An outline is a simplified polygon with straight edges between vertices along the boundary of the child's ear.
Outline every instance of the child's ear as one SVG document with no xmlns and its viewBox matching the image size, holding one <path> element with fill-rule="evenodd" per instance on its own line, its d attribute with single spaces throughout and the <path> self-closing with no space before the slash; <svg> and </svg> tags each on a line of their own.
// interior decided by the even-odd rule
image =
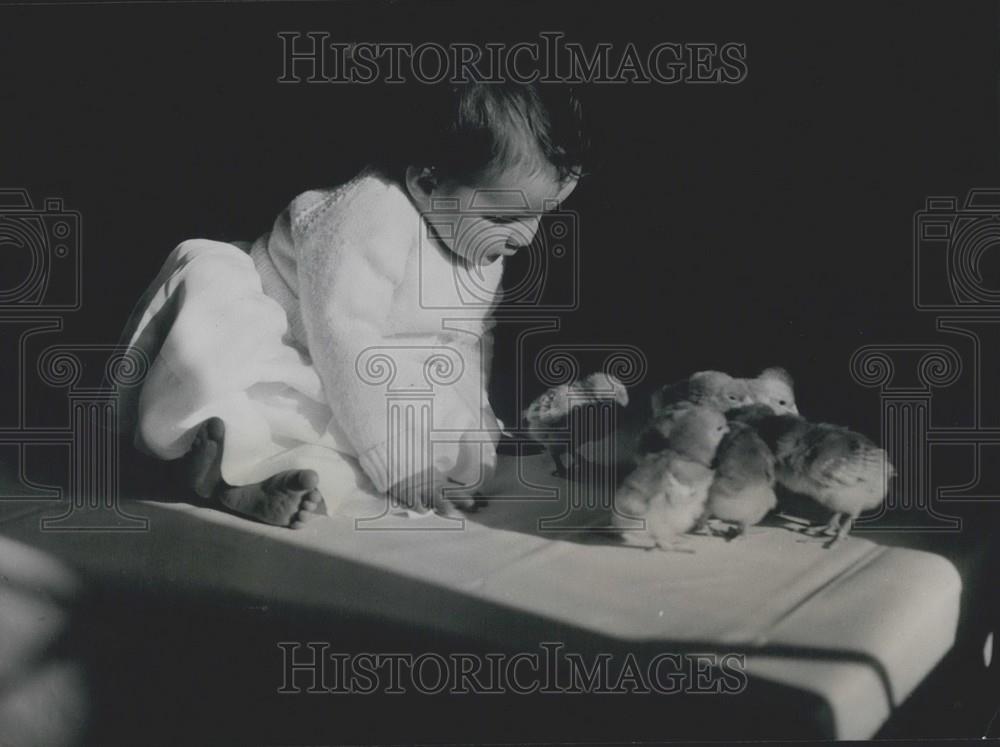
<svg viewBox="0 0 1000 747">
<path fill-rule="evenodd" d="M 412 199 L 424 210 L 430 210 L 431 195 L 437 184 L 437 180 L 433 167 L 420 167 L 411 165 L 407 167 L 405 177 L 407 189 Z"/>
</svg>

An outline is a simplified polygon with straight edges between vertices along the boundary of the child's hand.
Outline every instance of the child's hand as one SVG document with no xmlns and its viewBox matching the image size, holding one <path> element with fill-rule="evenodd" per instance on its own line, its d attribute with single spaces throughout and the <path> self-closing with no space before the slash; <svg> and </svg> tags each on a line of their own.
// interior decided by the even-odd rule
<svg viewBox="0 0 1000 747">
<path fill-rule="evenodd" d="M 445 515 L 455 515 L 455 506 L 466 509 L 473 508 L 475 504 L 474 498 L 469 494 L 454 490 L 460 487 L 459 483 L 450 480 L 436 468 L 431 469 L 411 476 L 393 485 L 388 492 L 393 506 L 398 506 L 413 511 L 424 512 L 432 510 Z M 449 488 L 446 494 L 445 488 Z"/>
</svg>

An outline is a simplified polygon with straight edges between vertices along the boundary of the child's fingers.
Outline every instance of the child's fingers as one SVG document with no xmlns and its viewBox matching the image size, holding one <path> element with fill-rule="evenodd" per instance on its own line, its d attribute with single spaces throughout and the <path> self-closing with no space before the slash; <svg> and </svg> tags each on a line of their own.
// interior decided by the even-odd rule
<svg viewBox="0 0 1000 747">
<path fill-rule="evenodd" d="M 390 491 L 389 495 L 392 508 L 398 508 L 413 511 L 419 510 L 421 504 L 417 492 L 409 487 L 397 486 Z"/>
<path fill-rule="evenodd" d="M 434 494 L 434 481 L 427 475 L 423 473 L 409 476 L 392 487 L 389 492 L 393 505 L 406 510 L 425 513 L 435 508 Z"/>
<path fill-rule="evenodd" d="M 458 485 L 439 472 L 435 472 L 432 477 L 432 487 L 428 494 L 432 502 L 431 506 L 435 512 L 448 516 L 457 516 L 456 505 L 462 505 L 465 496 L 456 495 L 454 489 Z"/>
<path fill-rule="evenodd" d="M 450 479 L 434 469 L 430 474 L 419 474 L 400 482 L 390 490 L 390 495 L 396 505 L 405 509 L 422 513 L 432 511 L 451 516 L 457 515 L 457 508 L 469 511 L 477 509 L 475 491 Z"/>
<path fill-rule="evenodd" d="M 453 495 L 460 501 L 460 505 L 474 508 L 477 504 L 477 500 L 480 496 L 479 485 L 476 483 L 471 485 L 459 483 L 453 481 Z"/>
<path fill-rule="evenodd" d="M 476 509 L 476 498 L 474 494 L 474 490 L 454 481 L 448 481 L 444 486 L 442 493 L 445 501 L 453 507 L 457 507 L 465 511 L 471 511 Z"/>
<path fill-rule="evenodd" d="M 434 511 L 439 514 L 450 517 L 458 517 L 458 511 L 451 501 L 445 498 L 441 492 L 436 492 L 436 497 L 434 503 Z"/>
<path fill-rule="evenodd" d="M 474 496 L 463 493 L 457 494 L 450 494 L 448 499 L 450 503 L 463 509 L 468 510 L 474 509 L 476 504 Z"/>
<path fill-rule="evenodd" d="M 426 513 L 433 509 L 433 501 L 429 490 L 420 490 L 410 491 L 406 503 L 406 509 L 420 513 Z"/>
</svg>

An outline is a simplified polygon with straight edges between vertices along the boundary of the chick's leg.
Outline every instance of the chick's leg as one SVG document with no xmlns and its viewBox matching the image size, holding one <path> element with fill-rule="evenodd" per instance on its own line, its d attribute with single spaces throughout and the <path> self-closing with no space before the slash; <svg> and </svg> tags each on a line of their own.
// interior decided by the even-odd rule
<svg viewBox="0 0 1000 747">
<path fill-rule="evenodd" d="M 840 531 L 841 520 L 843 516 L 841 513 L 834 513 L 826 525 L 819 530 L 819 534 L 830 535 L 835 535 Z"/>
<path fill-rule="evenodd" d="M 694 534 L 702 534 L 715 535 L 709 523 L 709 520 L 711 516 L 711 512 L 706 509 L 697 519 L 694 526 L 691 531 Z"/>
<path fill-rule="evenodd" d="M 840 525 L 839 529 L 834 537 L 823 546 L 826 548 L 832 548 L 844 539 L 852 528 L 855 517 L 851 515 L 843 514 L 843 520 Z"/>
<path fill-rule="evenodd" d="M 564 460 L 564 456 L 566 453 L 566 447 L 562 445 L 553 445 L 549 444 L 546 448 L 555 465 L 555 475 L 561 478 L 566 478 L 568 473 Z"/>
<path fill-rule="evenodd" d="M 727 542 L 742 538 L 746 536 L 747 529 L 747 525 L 741 522 L 737 522 L 729 528 L 726 537 Z"/>
<path fill-rule="evenodd" d="M 666 529 L 655 525 L 651 526 L 647 519 L 647 529 L 655 544 L 655 548 L 667 552 L 677 552 L 693 554 L 695 551 L 691 547 L 687 546 L 681 536 L 674 533 Z"/>
</svg>

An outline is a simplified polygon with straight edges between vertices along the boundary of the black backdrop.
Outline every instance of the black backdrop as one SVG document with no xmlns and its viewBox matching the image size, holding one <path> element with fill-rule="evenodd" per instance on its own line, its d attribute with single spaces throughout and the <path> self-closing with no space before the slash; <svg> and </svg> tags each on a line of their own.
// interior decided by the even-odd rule
<svg viewBox="0 0 1000 747">
<path fill-rule="evenodd" d="M 847 362 L 858 346 L 877 343 L 962 342 L 934 331 L 934 316 L 913 309 L 912 220 L 929 195 L 963 195 L 972 187 L 1000 187 L 997 140 L 998 18 L 995 3 L 792 2 L 643 4 L 615 3 L 203 3 L 0 6 L 0 187 L 25 187 L 38 200 L 56 196 L 82 215 L 83 309 L 66 315 L 65 342 L 114 343 L 129 311 L 170 250 L 185 237 L 254 238 L 296 193 L 344 179 L 401 123 L 385 119 L 385 90 L 380 86 L 281 85 L 280 31 L 327 31 L 336 40 L 535 40 L 540 30 L 558 29 L 583 42 L 746 42 L 749 77 L 737 86 L 596 85 L 588 94 L 604 143 L 603 167 L 565 205 L 579 215 L 583 273 L 581 305 L 545 343 L 637 344 L 649 358 L 649 381 L 669 381 L 710 366 L 746 375 L 781 363 L 796 375 L 801 409 L 812 418 L 849 424 L 875 437 L 879 429 L 879 396 L 852 381 Z M 139 601 L 138 642 L 122 647 L 120 626 L 98 626 L 115 641 L 93 649 L 117 657 L 95 669 L 108 679 L 105 727 L 147 735 L 148 693 L 148 630 L 153 630 L 178 692 L 189 693 L 189 669 L 206 675 L 204 704 L 235 714 L 247 735 L 269 723 L 270 710 L 248 719 L 244 702 L 215 700 L 238 677 L 229 673 L 248 651 L 270 651 L 274 636 L 248 625 L 240 612 L 240 636 L 213 658 L 213 646 L 236 630 L 212 607 L 196 638 L 153 608 L 147 595 Z M 943 708 L 962 718 L 957 691 L 976 686 L 983 627 L 995 620 L 995 563 L 975 581 L 960 562 L 967 589 L 960 639 L 967 643 L 948 686 L 914 697 L 905 725 L 926 736 Z M 33 422 L 66 423 L 66 397 L 31 380 L 27 408 Z M 968 379 L 936 395 L 935 425 L 965 424 L 970 412 Z M 496 405 L 508 416 L 513 368 L 509 334 L 498 341 Z M 16 340 L 3 338 L 1 417 L 10 423 Z M 978 557 L 989 522 L 973 521 L 949 551 L 949 557 Z M 18 282 L 23 257 L 1 251 L 0 291 Z M 190 732 L 187 713 L 157 713 L 156 727 Z M 120 685 L 126 659 L 143 662 L 135 688 Z M 329 730 L 325 702 L 311 721 L 325 731 L 293 731 L 308 740 Z M 998 288 L 996 252 L 986 257 L 987 282 Z M 225 632 L 192 649 L 207 624 Z M 129 692 L 137 714 L 130 722 L 120 701 Z M 966 457 L 949 485 L 969 478 Z M 255 673 L 253 657 L 239 672 Z M 532 388 L 530 364 L 520 364 Z"/>
<path fill-rule="evenodd" d="M 0 9 L 0 182 L 29 188 L 35 197 L 60 196 L 83 216 L 84 308 L 67 320 L 67 339 L 111 343 L 133 303 L 172 247 L 187 237 L 254 238 L 296 193 L 344 179 L 396 124 L 379 115 L 385 91 L 375 86 L 277 84 L 283 58 L 277 32 L 321 30 L 337 40 L 537 39 L 538 30 L 557 29 L 582 42 L 735 41 L 747 43 L 748 78 L 738 86 L 622 85 L 592 87 L 592 111 L 604 140 L 604 166 L 565 205 L 579 214 L 583 263 L 582 304 L 550 341 L 639 345 L 649 357 L 649 380 L 670 380 L 710 366 L 746 375 L 776 363 L 796 374 L 802 409 L 813 418 L 846 421 L 875 436 L 878 429 L 877 395 L 852 382 L 847 362 L 858 345 L 930 340 L 934 320 L 914 310 L 911 297 L 912 217 L 927 195 L 963 195 L 969 187 L 997 185 L 997 15 L 994 3 L 802 3 L 613 4 L 287 3 L 8 6 Z M 501 354 L 498 383 L 512 375 Z"/>
</svg>

